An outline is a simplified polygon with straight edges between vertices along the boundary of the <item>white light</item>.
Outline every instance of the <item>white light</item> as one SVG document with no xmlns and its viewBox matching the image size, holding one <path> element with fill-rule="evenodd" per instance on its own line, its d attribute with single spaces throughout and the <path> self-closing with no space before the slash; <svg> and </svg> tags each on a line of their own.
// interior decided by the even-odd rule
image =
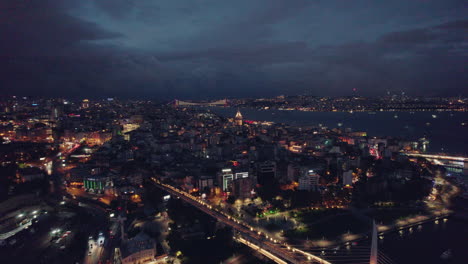
<svg viewBox="0 0 468 264">
<path fill-rule="evenodd" d="M 24 216 L 24 214 L 19 214 L 18 217 L 20 218 Z"/>
<path fill-rule="evenodd" d="M 110 217 L 114 217 L 115 215 L 116 214 L 112 213 L 111 212 Z"/>
</svg>

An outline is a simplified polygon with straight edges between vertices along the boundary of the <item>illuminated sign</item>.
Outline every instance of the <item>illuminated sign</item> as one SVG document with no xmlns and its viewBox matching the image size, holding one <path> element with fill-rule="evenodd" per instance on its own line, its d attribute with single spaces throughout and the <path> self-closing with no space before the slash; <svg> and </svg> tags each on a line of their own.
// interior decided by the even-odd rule
<svg viewBox="0 0 468 264">
<path fill-rule="evenodd" d="M 244 178 L 248 178 L 249 176 L 248 177 L 248 172 L 239 172 L 241 173 L 236 173 L 235 177 L 236 175 L 235 179 Z"/>
</svg>

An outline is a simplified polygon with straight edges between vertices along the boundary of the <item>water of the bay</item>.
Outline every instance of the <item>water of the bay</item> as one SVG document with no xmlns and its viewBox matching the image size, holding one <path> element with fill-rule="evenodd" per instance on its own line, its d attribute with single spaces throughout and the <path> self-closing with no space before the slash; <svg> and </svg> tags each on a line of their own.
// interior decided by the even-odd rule
<svg viewBox="0 0 468 264">
<path fill-rule="evenodd" d="M 412 140 L 416 140 L 425 137 L 430 141 L 427 152 L 468 155 L 468 112 L 377 112 L 373 113 L 365 112 L 315 112 L 293 111 L 269 110 L 261 110 L 250 108 L 241 108 L 244 119 L 260 121 L 270 121 L 278 123 L 286 123 L 292 125 L 317 125 L 321 124 L 330 128 L 340 127 L 343 128 L 350 128 L 354 131 L 363 131 L 367 132 L 369 136 L 386 136 L 399 137 Z M 233 117 L 238 109 L 230 108 L 213 107 L 209 110 L 226 117 Z"/>
</svg>

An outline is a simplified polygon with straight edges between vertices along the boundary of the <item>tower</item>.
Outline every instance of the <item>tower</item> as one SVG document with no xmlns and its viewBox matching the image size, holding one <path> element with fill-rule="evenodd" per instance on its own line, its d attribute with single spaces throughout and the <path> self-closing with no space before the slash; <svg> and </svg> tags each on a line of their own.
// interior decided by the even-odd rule
<svg viewBox="0 0 468 264">
<path fill-rule="evenodd" d="M 84 109 L 89 108 L 89 100 L 88 99 L 84 99 L 82 102 L 81 106 L 83 110 Z"/>
<path fill-rule="evenodd" d="M 242 126 L 243 124 L 243 117 L 239 109 L 238 110 L 235 116 L 235 124 L 239 126 Z"/>
</svg>

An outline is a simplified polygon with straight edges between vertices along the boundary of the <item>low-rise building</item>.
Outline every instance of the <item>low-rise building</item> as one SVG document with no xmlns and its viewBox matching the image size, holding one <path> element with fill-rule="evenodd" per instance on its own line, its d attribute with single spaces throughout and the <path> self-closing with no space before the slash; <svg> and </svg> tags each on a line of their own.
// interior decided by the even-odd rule
<svg viewBox="0 0 468 264">
<path fill-rule="evenodd" d="M 134 238 L 127 240 L 123 242 L 120 248 L 121 254 L 120 253 L 121 259 L 121 264 L 139 264 L 151 262 L 154 260 L 156 253 L 156 248 L 154 240 L 146 234 L 141 232 L 134 237 Z"/>
</svg>

